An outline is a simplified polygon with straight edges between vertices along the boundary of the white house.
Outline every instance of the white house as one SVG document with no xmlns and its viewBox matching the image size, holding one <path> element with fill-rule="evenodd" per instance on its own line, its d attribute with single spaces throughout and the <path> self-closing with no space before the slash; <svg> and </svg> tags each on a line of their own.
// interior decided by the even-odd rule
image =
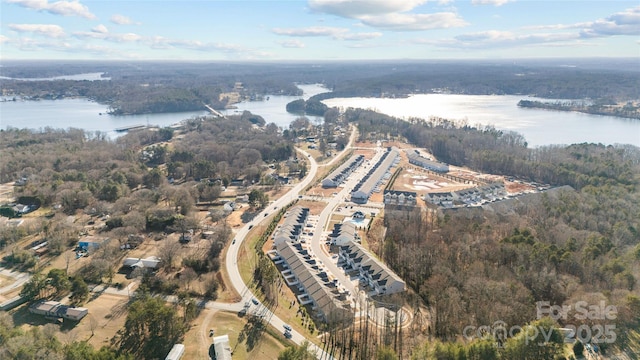
<svg viewBox="0 0 640 360">
<path fill-rule="evenodd" d="M 359 272 L 360 280 L 369 286 L 373 295 L 387 295 L 405 291 L 407 286 L 404 281 L 396 274 L 360 244 L 353 242 L 351 244 L 341 247 L 339 255 L 349 266 Z"/>
<path fill-rule="evenodd" d="M 333 232 L 329 236 L 333 245 L 344 246 L 350 244 L 351 242 L 358 241 L 360 238 L 357 232 L 355 224 L 347 221 L 347 222 L 336 224 L 334 226 Z"/>
<path fill-rule="evenodd" d="M 367 203 L 370 196 L 382 181 L 390 168 L 396 164 L 399 158 L 399 153 L 397 149 L 393 147 L 383 154 L 380 159 L 354 188 L 351 194 L 351 201 L 356 203 L 363 204 Z"/>
<path fill-rule="evenodd" d="M 449 172 L 449 166 L 448 164 L 428 159 L 422 156 L 416 151 L 407 151 L 407 155 L 409 163 L 417 166 L 437 172 L 441 173 L 445 173 Z"/>
</svg>

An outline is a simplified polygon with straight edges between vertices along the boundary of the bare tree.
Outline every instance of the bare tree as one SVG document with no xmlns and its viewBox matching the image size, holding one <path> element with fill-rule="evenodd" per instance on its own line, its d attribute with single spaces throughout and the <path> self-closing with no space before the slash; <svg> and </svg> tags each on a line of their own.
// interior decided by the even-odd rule
<svg viewBox="0 0 640 360">
<path fill-rule="evenodd" d="M 89 325 L 91 332 L 91 337 L 93 337 L 95 332 L 95 328 L 96 330 L 99 324 L 98 320 L 93 316 L 91 315 L 89 315 Z"/>
<path fill-rule="evenodd" d="M 162 262 L 162 266 L 166 269 L 173 269 L 173 263 L 176 258 L 181 252 L 181 245 L 178 243 L 165 240 L 164 244 L 158 248 L 158 255 Z"/>
<path fill-rule="evenodd" d="M 192 281 L 196 279 L 198 276 L 195 271 L 191 268 L 187 267 L 181 272 L 180 279 L 184 281 L 183 282 L 187 291 L 190 289 L 190 285 Z"/>
</svg>

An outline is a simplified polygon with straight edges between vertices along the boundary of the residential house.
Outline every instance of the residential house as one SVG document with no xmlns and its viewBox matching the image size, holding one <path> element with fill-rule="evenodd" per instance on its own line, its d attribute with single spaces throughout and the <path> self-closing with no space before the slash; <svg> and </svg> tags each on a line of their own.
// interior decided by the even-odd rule
<svg viewBox="0 0 640 360">
<path fill-rule="evenodd" d="M 429 170 L 441 173 L 445 173 L 449 172 L 449 165 L 445 163 L 432 160 L 426 158 L 420 155 L 417 151 L 407 151 L 407 155 L 409 163 Z"/>
<path fill-rule="evenodd" d="M 399 151 L 394 147 L 388 149 L 388 151 L 383 154 L 379 160 L 369 171 L 354 188 L 351 194 L 351 201 L 356 203 L 363 204 L 367 203 L 370 196 L 379 186 L 388 174 L 389 171 L 392 166 L 396 165 L 399 160 Z"/>
<path fill-rule="evenodd" d="M 406 290 L 405 282 L 396 274 L 360 244 L 353 242 L 340 248 L 339 257 L 343 261 L 353 269 L 358 271 L 361 282 L 370 288 L 370 294 L 375 295 L 387 295 L 402 292 Z"/>
<path fill-rule="evenodd" d="M 335 188 L 342 184 L 354 170 L 358 168 L 362 164 L 364 160 L 364 155 L 354 155 L 344 163 L 329 174 L 326 178 L 322 180 L 322 188 Z"/>
</svg>

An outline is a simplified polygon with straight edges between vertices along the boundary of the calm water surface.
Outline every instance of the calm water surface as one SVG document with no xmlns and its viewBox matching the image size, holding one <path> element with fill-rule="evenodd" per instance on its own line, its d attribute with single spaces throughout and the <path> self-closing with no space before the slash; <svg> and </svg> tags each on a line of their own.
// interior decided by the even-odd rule
<svg viewBox="0 0 640 360">
<path fill-rule="evenodd" d="M 172 125 L 187 119 L 209 114 L 207 110 L 186 112 L 115 116 L 107 114 L 107 106 L 81 98 L 73 99 L 26 101 L 10 101 L 0 102 L 0 129 L 5 129 L 9 127 L 18 128 L 43 129 L 47 127 L 63 129 L 78 128 L 90 131 L 98 131 L 106 133 L 109 137 L 114 138 L 121 134 L 115 131 L 116 128 L 137 125 L 153 125 L 163 127 Z M 303 96 L 269 96 L 269 100 L 246 102 L 236 104 L 237 109 L 224 111 L 225 116 L 248 110 L 263 117 L 267 123 L 275 122 L 278 126 L 285 128 L 298 116 L 287 113 L 285 107 L 288 102 L 302 98 L 306 99 L 315 94 L 328 91 L 319 85 L 298 85 L 304 92 Z M 309 117 L 314 121 L 319 118 Z"/>
<path fill-rule="evenodd" d="M 357 98 L 340 98 L 325 100 L 325 104 L 342 108 L 355 107 L 375 110 L 393 116 L 405 119 L 412 117 L 428 118 L 434 116 L 465 122 L 470 125 L 490 125 L 502 130 L 518 132 L 525 137 L 530 147 L 554 144 L 566 144 L 588 142 L 609 144 L 629 144 L 640 146 L 640 120 L 566 112 L 519 108 L 516 104 L 523 96 L 491 96 L 432 94 L 420 94 L 401 99 Z M 138 125 L 168 126 L 196 116 L 207 115 L 208 111 L 118 116 L 107 115 L 107 106 L 84 99 L 66 99 L 62 100 L 20 101 L 0 102 L 0 130 L 9 127 L 39 129 L 47 127 L 58 128 L 80 128 L 90 131 L 101 131 L 113 138 L 120 135 L 113 130 L 120 127 Z M 237 103 L 236 108 L 223 111 L 226 116 L 248 110 L 263 117 L 268 122 L 286 128 L 299 116 L 287 113 L 285 109 L 286 104 L 302 97 L 270 95 L 267 100 Z M 328 90 L 319 85 L 298 85 L 303 91 L 303 99 Z M 97 78 L 98 74 L 83 74 L 84 78 Z M 321 122 L 322 118 L 310 117 L 312 122 Z"/>
<path fill-rule="evenodd" d="M 348 108 L 348 107 L 370 109 L 404 119 L 415 117 L 427 119 L 432 116 L 456 120 L 471 125 L 491 125 L 500 130 L 516 131 L 525 137 L 530 147 L 554 144 L 567 144 L 589 142 L 607 144 L 629 144 L 640 146 L 640 120 L 580 113 L 521 108 L 517 106 L 518 101 L 526 97 L 520 96 L 493 96 L 437 94 L 420 94 L 401 99 L 357 98 L 338 98 L 325 100 L 324 103 L 331 107 Z M 545 99 L 527 98 L 534 100 L 543 100 Z"/>
</svg>

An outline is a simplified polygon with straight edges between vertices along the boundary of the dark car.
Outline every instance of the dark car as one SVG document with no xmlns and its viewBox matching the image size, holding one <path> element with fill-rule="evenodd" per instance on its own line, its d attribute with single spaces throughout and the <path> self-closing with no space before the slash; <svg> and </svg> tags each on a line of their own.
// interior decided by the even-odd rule
<svg viewBox="0 0 640 360">
<path fill-rule="evenodd" d="M 284 334 L 285 338 L 290 339 L 292 336 L 291 332 L 287 331 L 285 331 Z"/>
<path fill-rule="evenodd" d="M 235 244 L 236 240 L 237 239 L 233 239 L 232 244 Z"/>
</svg>

